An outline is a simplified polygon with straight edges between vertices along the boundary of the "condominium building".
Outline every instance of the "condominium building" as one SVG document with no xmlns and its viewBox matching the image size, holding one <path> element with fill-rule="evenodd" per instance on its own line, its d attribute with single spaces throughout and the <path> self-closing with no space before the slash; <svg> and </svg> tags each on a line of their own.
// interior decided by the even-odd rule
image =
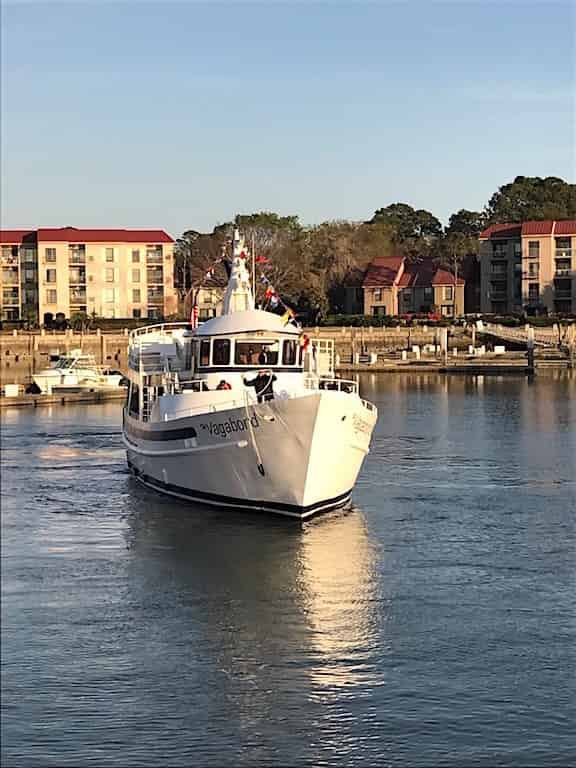
<svg viewBox="0 0 576 768">
<path fill-rule="evenodd" d="M 429 260 L 416 264 L 408 262 L 404 256 L 376 258 L 370 265 L 365 275 L 363 283 L 364 299 L 364 314 L 376 316 L 437 312 L 445 317 L 453 317 L 464 313 L 464 280 L 445 270 L 434 267 Z"/>
<path fill-rule="evenodd" d="M 66 228 L 42 228 L 32 231 L 0 231 L 2 267 L 1 317 L 5 320 L 34 319 L 41 323 L 60 312 L 68 319 L 81 312 L 105 318 L 164 318 L 177 312 L 177 298 L 173 280 L 173 239 L 162 230 L 101 230 Z"/>
<path fill-rule="evenodd" d="M 531 313 L 576 313 L 576 221 L 570 220 L 556 221 L 546 220 L 542 221 L 527 221 L 520 224 L 499 224 L 490 226 L 481 233 L 479 254 L 481 269 L 481 312 L 503 314 L 526 312 Z"/>
</svg>

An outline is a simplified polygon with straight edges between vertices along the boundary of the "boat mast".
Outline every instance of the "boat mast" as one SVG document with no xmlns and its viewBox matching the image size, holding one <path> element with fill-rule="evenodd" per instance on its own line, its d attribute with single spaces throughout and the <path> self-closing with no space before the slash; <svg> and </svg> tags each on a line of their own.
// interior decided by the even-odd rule
<svg viewBox="0 0 576 768">
<path fill-rule="evenodd" d="M 253 295 L 250 283 L 250 277 L 246 262 L 247 257 L 244 240 L 240 235 L 236 227 L 234 231 L 233 244 L 232 263 L 230 275 L 223 302 L 223 314 L 230 314 L 237 311 L 252 310 L 255 308 Z"/>
</svg>

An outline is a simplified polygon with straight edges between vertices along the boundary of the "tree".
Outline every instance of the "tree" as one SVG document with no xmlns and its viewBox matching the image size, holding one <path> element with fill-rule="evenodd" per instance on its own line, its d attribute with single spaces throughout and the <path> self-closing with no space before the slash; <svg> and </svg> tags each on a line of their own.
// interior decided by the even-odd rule
<svg viewBox="0 0 576 768">
<path fill-rule="evenodd" d="M 79 311 L 74 313 L 71 317 L 70 321 L 71 327 L 75 330 L 80 330 L 84 332 L 90 328 L 92 324 L 92 317 L 84 311 Z"/>
<path fill-rule="evenodd" d="M 486 223 L 486 214 L 464 209 L 460 209 L 458 212 L 451 214 L 448 225 L 445 231 L 445 236 L 449 237 L 453 235 L 463 235 L 469 238 L 477 238 L 485 227 Z"/>
<path fill-rule="evenodd" d="M 529 220 L 576 218 L 576 185 L 568 183 L 558 177 L 531 177 L 517 176 L 512 183 L 504 184 L 490 199 L 485 210 L 488 224 L 497 223 L 519 222 Z"/>
<path fill-rule="evenodd" d="M 384 223 L 390 226 L 396 237 L 397 241 L 401 243 L 420 238 L 432 238 L 439 237 L 442 233 L 442 226 L 439 220 L 431 213 L 423 209 L 416 210 L 410 205 L 403 203 L 395 203 L 386 207 L 376 210 L 369 224 Z"/>
</svg>

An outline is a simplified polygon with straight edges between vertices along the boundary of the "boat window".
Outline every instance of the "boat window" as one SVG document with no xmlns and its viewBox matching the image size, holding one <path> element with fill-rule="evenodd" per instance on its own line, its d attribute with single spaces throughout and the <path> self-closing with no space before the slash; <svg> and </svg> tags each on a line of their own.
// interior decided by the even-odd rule
<svg viewBox="0 0 576 768">
<path fill-rule="evenodd" d="M 130 415 L 138 416 L 139 412 L 139 393 L 138 386 L 132 382 L 130 392 L 129 406 L 128 409 Z"/>
<path fill-rule="evenodd" d="M 277 365 L 278 361 L 279 346 L 277 342 L 236 342 L 235 347 L 235 364 L 240 365 L 253 365 L 272 366 Z"/>
<path fill-rule="evenodd" d="M 297 344 L 295 340 L 284 340 L 283 345 L 282 364 L 287 366 L 291 366 L 296 364 L 297 352 Z"/>
<path fill-rule="evenodd" d="M 214 339 L 213 344 L 212 361 L 213 365 L 228 365 L 230 362 L 230 339 Z"/>
<path fill-rule="evenodd" d="M 202 340 L 200 347 L 200 366 L 209 366 L 210 362 L 210 342 L 207 340 Z"/>
<path fill-rule="evenodd" d="M 70 368 L 73 361 L 71 359 L 65 358 L 61 358 L 58 362 L 55 367 L 58 369 L 61 369 Z"/>
</svg>

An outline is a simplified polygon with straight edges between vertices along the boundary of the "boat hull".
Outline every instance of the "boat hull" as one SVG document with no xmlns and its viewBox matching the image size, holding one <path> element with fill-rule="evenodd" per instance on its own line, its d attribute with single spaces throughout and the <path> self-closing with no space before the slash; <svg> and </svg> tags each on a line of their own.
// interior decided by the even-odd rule
<svg viewBox="0 0 576 768">
<path fill-rule="evenodd" d="M 143 423 L 125 414 L 123 431 L 129 467 L 139 480 L 155 490 L 180 498 L 219 506 L 270 512 L 294 518 L 304 519 L 347 503 L 366 454 L 376 419 L 376 412 L 365 405 L 361 399 L 344 393 L 326 391 L 284 400 L 279 399 L 251 406 L 186 417 L 159 423 Z"/>
</svg>

